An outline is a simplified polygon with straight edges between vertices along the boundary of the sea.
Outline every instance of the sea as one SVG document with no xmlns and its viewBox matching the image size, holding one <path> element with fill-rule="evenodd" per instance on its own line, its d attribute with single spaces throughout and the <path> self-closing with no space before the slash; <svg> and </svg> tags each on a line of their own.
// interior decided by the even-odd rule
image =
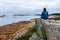
<svg viewBox="0 0 60 40">
<path fill-rule="evenodd" d="M 26 21 L 36 18 L 40 18 L 40 16 L 16 16 L 8 15 L 5 17 L 0 18 L 0 26 L 1 26 L 14 23 L 21 21 Z"/>
</svg>

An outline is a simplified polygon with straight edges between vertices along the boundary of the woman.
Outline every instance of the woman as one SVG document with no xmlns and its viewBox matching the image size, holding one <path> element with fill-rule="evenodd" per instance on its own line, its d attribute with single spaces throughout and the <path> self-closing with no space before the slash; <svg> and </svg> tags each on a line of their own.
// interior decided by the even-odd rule
<svg viewBox="0 0 60 40">
<path fill-rule="evenodd" d="M 41 17 L 43 19 L 48 19 L 48 12 L 45 7 L 42 12 Z"/>
</svg>

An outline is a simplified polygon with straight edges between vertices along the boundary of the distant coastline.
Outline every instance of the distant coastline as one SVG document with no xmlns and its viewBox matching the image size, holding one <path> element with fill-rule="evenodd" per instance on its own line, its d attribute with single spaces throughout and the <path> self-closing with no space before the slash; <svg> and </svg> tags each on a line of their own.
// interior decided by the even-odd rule
<svg viewBox="0 0 60 40">
<path fill-rule="evenodd" d="M 6 17 L 6 15 L 1 15 L 0 18 Z"/>
</svg>

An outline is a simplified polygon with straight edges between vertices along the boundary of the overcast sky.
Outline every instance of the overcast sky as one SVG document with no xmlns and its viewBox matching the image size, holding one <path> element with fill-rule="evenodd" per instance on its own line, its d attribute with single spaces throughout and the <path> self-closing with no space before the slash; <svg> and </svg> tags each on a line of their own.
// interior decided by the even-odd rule
<svg viewBox="0 0 60 40">
<path fill-rule="evenodd" d="M 60 0 L 0 0 L 0 10 L 23 10 L 21 9 L 28 10 L 33 10 L 40 9 L 41 10 L 45 7 L 48 9 L 60 9 Z"/>
</svg>

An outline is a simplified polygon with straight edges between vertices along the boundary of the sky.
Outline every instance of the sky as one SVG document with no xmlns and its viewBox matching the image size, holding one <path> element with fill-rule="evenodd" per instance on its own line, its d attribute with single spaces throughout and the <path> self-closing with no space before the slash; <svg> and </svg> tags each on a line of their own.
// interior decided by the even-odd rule
<svg viewBox="0 0 60 40">
<path fill-rule="evenodd" d="M 42 10 L 45 6 L 49 12 L 50 13 L 60 12 L 60 0 L 0 0 L 0 14 L 5 13 L 3 14 L 11 13 L 9 14 L 14 13 L 41 13 Z"/>
</svg>

